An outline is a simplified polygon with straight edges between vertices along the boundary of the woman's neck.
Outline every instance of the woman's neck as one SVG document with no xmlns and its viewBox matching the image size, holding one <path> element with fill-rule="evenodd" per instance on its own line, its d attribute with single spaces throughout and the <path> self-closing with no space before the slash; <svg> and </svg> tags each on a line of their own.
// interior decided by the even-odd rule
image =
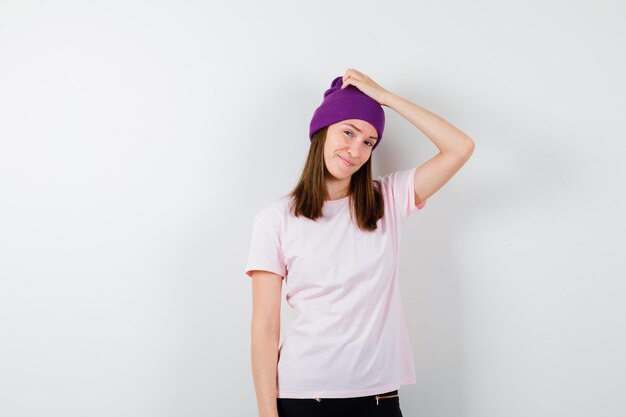
<svg viewBox="0 0 626 417">
<path fill-rule="evenodd" d="M 345 197 L 350 194 L 350 178 L 345 180 L 329 179 L 326 180 L 326 187 L 329 200 L 337 200 Z"/>
</svg>

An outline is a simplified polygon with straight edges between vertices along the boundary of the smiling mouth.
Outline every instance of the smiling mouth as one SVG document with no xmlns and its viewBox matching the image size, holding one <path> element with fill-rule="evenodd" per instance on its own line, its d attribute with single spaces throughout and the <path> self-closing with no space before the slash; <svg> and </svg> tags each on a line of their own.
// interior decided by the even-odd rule
<svg viewBox="0 0 626 417">
<path fill-rule="evenodd" d="M 347 165 L 352 166 L 355 164 L 351 163 L 340 156 L 338 157 Z"/>
</svg>

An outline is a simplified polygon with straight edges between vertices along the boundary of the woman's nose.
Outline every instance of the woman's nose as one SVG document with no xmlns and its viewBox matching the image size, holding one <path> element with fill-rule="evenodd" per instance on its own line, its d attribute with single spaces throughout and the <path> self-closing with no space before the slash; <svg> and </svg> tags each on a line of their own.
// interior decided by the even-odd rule
<svg viewBox="0 0 626 417">
<path fill-rule="evenodd" d="M 359 157 L 360 147 L 358 141 L 353 141 L 348 148 L 348 151 L 353 158 L 357 158 Z"/>
</svg>

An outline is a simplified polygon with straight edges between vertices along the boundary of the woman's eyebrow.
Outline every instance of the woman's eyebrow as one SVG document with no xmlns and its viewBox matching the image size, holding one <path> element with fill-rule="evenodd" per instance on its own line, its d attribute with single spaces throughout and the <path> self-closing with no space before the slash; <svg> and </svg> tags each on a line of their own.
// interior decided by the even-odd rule
<svg viewBox="0 0 626 417">
<path fill-rule="evenodd" d="M 355 126 L 349 123 L 343 123 L 346 125 L 350 126 L 356 130 L 360 133 L 361 133 L 361 130 L 359 129 Z M 370 139 L 378 140 L 378 138 L 371 136 Z"/>
</svg>

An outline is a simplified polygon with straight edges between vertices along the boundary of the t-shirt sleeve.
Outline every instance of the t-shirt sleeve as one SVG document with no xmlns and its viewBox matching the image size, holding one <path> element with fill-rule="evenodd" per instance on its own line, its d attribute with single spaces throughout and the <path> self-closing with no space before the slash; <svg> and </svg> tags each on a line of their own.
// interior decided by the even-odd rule
<svg viewBox="0 0 626 417">
<path fill-rule="evenodd" d="M 386 198 L 390 198 L 391 205 L 395 211 L 396 215 L 403 220 L 413 213 L 423 208 L 428 200 L 425 200 L 416 206 L 415 204 L 414 177 L 417 167 L 409 169 L 395 172 L 381 177 L 381 184 L 384 190 Z"/>
<path fill-rule="evenodd" d="M 286 267 L 277 232 L 273 229 L 257 215 L 254 218 L 248 257 L 245 270 L 245 274 L 252 278 L 251 271 L 256 270 L 263 270 L 275 273 L 284 277 L 286 276 Z"/>
</svg>

